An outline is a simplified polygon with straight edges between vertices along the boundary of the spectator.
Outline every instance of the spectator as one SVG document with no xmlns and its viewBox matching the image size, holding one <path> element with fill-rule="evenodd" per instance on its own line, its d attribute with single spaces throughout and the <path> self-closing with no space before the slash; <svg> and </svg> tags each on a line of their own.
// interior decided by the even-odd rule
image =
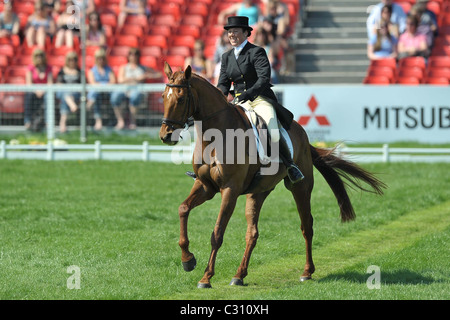
<svg viewBox="0 0 450 320">
<path fill-rule="evenodd" d="M 381 24 L 386 23 L 388 24 L 388 30 L 390 34 L 398 39 L 399 35 L 399 28 L 398 24 L 392 22 L 391 17 L 392 19 L 392 5 L 385 5 L 381 10 L 381 16 L 380 23 L 375 26 L 374 27 L 371 35 L 376 35 L 381 26 Z M 370 35 L 369 38 L 370 40 Z"/>
<path fill-rule="evenodd" d="M 367 49 L 367 55 L 370 60 L 375 60 L 387 58 L 397 58 L 398 53 L 397 48 L 398 39 L 390 33 L 389 27 L 390 23 L 389 21 L 382 20 L 379 27 L 374 35 L 371 36 L 368 42 Z"/>
<path fill-rule="evenodd" d="M 57 28 L 58 30 L 56 34 L 55 41 L 55 47 L 60 47 L 64 45 L 73 49 L 74 45 L 74 37 L 79 37 L 79 21 L 73 16 L 72 10 L 67 10 L 73 5 L 73 1 L 69 0 L 66 3 L 66 9 L 59 16 L 57 20 Z"/>
<path fill-rule="evenodd" d="M 0 38 L 10 37 L 13 35 L 18 35 L 20 28 L 20 21 L 17 15 L 13 10 L 13 0 L 5 2 L 3 12 L 0 13 Z"/>
<path fill-rule="evenodd" d="M 48 13 L 46 14 L 52 18 L 52 19 L 56 20 L 59 14 L 60 14 L 61 6 L 61 2 L 58 0 L 43 0 L 44 10 Z"/>
<path fill-rule="evenodd" d="M 289 30 L 290 18 L 289 11 L 287 5 L 279 0 L 266 0 L 265 9 L 265 13 L 260 17 L 260 21 L 265 21 L 269 22 L 273 25 L 272 30 L 273 28 L 274 37 L 279 36 L 285 38 Z"/>
<path fill-rule="evenodd" d="M 101 23 L 100 15 L 96 12 L 91 12 L 88 17 L 89 21 L 86 39 L 86 46 L 91 46 L 106 47 L 106 37 L 105 32 Z"/>
<path fill-rule="evenodd" d="M 430 51 L 427 45 L 426 36 L 417 32 L 417 28 L 419 22 L 416 16 L 412 15 L 408 15 L 406 25 L 406 31 L 402 34 L 400 36 L 398 44 L 398 53 L 399 59 L 412 56 L 422 56 L 426 58 L 428 57 Z"/>
<path fill-rule="evenodd" d="M 46 96 L 45 91 L 40 91 L 28 92 L 25 94 L 24 109 L 24 123 L 27 130 L 31 129 L 38 132 L 43 127 L 45 122 Z M 48 64 L 47 65 L 45 52 L 41 49 L 35 49 L 32 54 L 32 65 L 30 65 L 26 73 L 26 84 L 30 85 L 33 84 L 53 84 L 52 69 Z"/>
<path fill-rule="evenodd" d="M 416 16 L 419 22 L 417 29 L 417 32 L 426 36 L 428 48 L 432 48 L 434 43 L 434 39 L 438 34 L 438 25 L 436 17 L 434 13 L 430 10 L 428 10 L 426 6 L 428 2 L 427 0 L 419 0 L 416 5 L 413 6 L 410 11 L 410 14 Z"/>
<path fill-rule="evenodd" d="M 265 49 L 266 53 L 268 57 L 271 68 L 271 83 L 275 84 L 279 83 L 278 77 L 274 65 L 277 65 L 278 47 L 273 45 L 270 40 L 271 36 L 267 30 L 263 28 L 259 28 L 256 31 L 254 43 L 259 46 Z"/>
<path fill-rule="evenodd" d="M 56 81 L 57 83 L 66 84 L 77 84 L 81 83 L 81 73 L 80 69 L 78 65 L 78 57 L 76 52 L 71 52 L 67 53 L 65 60 L 65 64 L 58 73 Z M 77 104 L 80 99 L 80 92 L 73 92 L 66 91 L 62 92 L 58 92 L 57 96 L 60 100 L 60 132 L 64 134 L 67 130 L 66 125 L 68 114 L 70 112 L 75 112 L 79 109 Z"/>
<path fill-rule="evenodd" d="M 35 12 L 28 17 L 28 21 L 27 26 L 25 33 L 26 42 L 29 47 L 36 45 L 40 48 L 44 48 L 45 46 L 46 37 L 49 36 L 51 39 L 54 35 L 56 30 L 56 26 L 55 22 L 52 17 L 50 17 L 45 9 L 44 4 L 42 0 L 37 0 L 35 3 Z"/>
<path fill-rule="evenodd" d="M 89 84 L 112 84 L 116 83 L 116 78 L 114 73 L 111 67 L 107 63 L 106 51 L 102 48 L 95 51 L 95 64 L 88 72 L 87 80 Z M 99 99 L 104 101 L 109 100 L 109 94 L 96 91 L 89 91 L 87 98 L 87 109 L 89 110 L 94 106 L 94 117 L 95 121 L 94 130 L 98 131 L 102 129 L 101 107 Z"/>
<path fill-rule="evenodd" d="M 194 49 L 194 53 L 192 57 L 187 57 L 185 60 L 185 68 L 189 65 L 191 66 L 193 71 L 199 75 L 211 81 L 212 77 L 213 77 L 212 64 L 205 56 L 204 53 L 205 46 L 202 40 L 199 39 L 195 41 L 193 51 Z"/>
<path fill-rule="evenodd" d="M 83 12 L 82 8 L 83 10 L 85 7 L 85 12 L 86 16 L 95 11 L 96 9 L 95 1 L 93 0 L 73 0 L 73 4 L 81 9 L 81 12 Z"/>
<path fill-rule="evenodd" d="M 367 27 L 367 33 L 369 38 L 379 26 L 380 25 L 382 8 L 386 5 L 391 5 L 392 7 L 391 21 L 394 25 L 398 25 L 399 31 L 400 34 L 404 32 L 406 23 L 406 14 L 401 6 L 393 2 L 393 0 L 381 0 L 381 2 L 374 6 L 370 7 L 371 10 L 368 18 L 366 23 Z"/>
<path fill-rule="evenodd" d="M 150 10 L 151 9 L 147 8 L 147 4 L 145 0 L 121 0 L 119 5 L 120 11 L 120 12 L 118 16 L 118 28 L 121 28 L 123 26 L 128 15 L 140 15 L 146 17 L 150 16 Z"/>
<path fill-rule="evenodd" d="M 138 48 L 131 48 L 128 54 L 128 63 L 120 67 L 118 74 L 118 84 L 124 84 L 135 85 L 139 83 L 143 83 L 148 79 L 158 79 L 162 77 L 161 73 L 144 66 L 139 63 L 140 57 L 140 52 Z M 129 129 L 136 130 L 136 118 L 137 108 L 144 98 L 143 93 L 136 88 L 131 87 L 129 91 L 125 92 L 116 91 L 112 93 L 111 101 L 117 121 L 115 129 L 122 130 L 125 126 L 125 122 L 120 107 L 126 96 L 129 100 L 130 120 Z"/>
<path fill-rule="evenodd" d="M 244 16 L 249 17 L 249 26 L 257 26 L 260 14 L 260 10 L 258 4 L 253 0 L 242 0 L 242 2 L 233 4 L 229 7 L 221 11 L 218 16 L 218 24 L 224 25 L 226 21 L 227 16 L 231 15 Z"/>
<path fill-rule="evenodd" d="M 232 47 L 228 39 L 228 33 L 225 29 L 221 36 L 217 39 L 216 48 L 212 61 L 213 69 L 213 75 L 214 81 L 213 79 L 214 84 L 217 84 L 217 82 L 220 72 L 221 60 L 223 53 L 232 49 Z"/>
</svg>

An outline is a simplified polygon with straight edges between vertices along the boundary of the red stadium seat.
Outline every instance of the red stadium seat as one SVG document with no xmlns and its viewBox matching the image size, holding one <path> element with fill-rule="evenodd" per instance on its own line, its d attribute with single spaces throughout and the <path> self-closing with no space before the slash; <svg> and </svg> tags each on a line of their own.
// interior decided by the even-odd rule
<svg viewBox="0 0 450 320">
<path fill-rule="evenodd" d="M 424 81 L 425 84 L 437 85 L 441 85 L 448 86 L 450 83 L 449 79 L 442 77 L 426 77 Z"/>
<path fill-rule="evenodd" d="M 23 114 L 24 110 L 24 93 L 12 92 L 5 92 L 0 95 L 0 110 L 1 118 L 3 118 L 8 117 L 2 114 L 22 114 Z M 12 84 L 11 83 L 13 82 L 9 82 L 6 78 L 6 83 Z"/>
<path fill-rule="evenodd" d="M 431 68 L 450 68 L 450 56 L 430 56 L 428 60 L 428 67 Z"/>
<path fill-rule="evenodd" d="M 24 66 L 28 66 L 32 64 L 33 60 L 31 55 L 17 55 L 19 56 L 15 56 L 12 61 L 13 65 Z"/>
<path fill-rule="evenodd" d="M 396 82 L 397 84 L 410 85 L 419 85 L 420 83 L 419 79 L 418 79 L 415 77 L 399 77 Z"/>
<path fill-rule="evenodd" d="M 115 14 L 109 13 L 101 13 L 100 16 L 101 23 L 105 26 L 106 25 L 110 26 L 113 30 L 115 30 L 117 26 L 117 18 Z"/>
<path fill-rule="evenodd" d="M 383 76 L 389 79 L 390 82 L 393 83 L 396 75 L 393 69 L 389 67 L 373 67 L 368 69 L 367 76 Z"/>
<path fill-rule="evenodd" d="M 363 82 L 364 84 L 383 85 L 388 85 L 390 84 L 390 80 L 388 77 L 384 76 L 366 76 Z"/>
<path fill-rule="evenodd" d="M 121 56 L 110 56 L 107 58 L 109 66 L 114 67 L 119 67 L 123 65 L 127 64 L 127 57 Z"/>
<path fill-rule="evenodd" d="M 63 55 L 54 55 L 56 56 L 49 55 L 51 56 L 47 56 L 47 63 L 51 66 L 59 67 L 59 68 L 64 66 L 65 64 L 65 56 Z"/>
<path fill-rule="evenodd" d="M 169 37 L 173 34 L 172 33 L 171 27 L 163 25 L 151 25 L 150 27 L 149 25 L 148 34 L 151 35 L 158 35 L 163 36 L 168 38 Z"/>
<path fill-rule="evenodd" d="M 183 35 L 179 36 L 172 36 L 169 41 L 171 46 L 184 46 L 193 49 L 195 43 L 195 39 L 193 36 L 187 35 Z"/>
<path fill-rule="evenodd" d="M 168 44 L 167 39 L 165 36 L 161 35 L 146 35 L 144 39 L 142 45 L 145 46 L 157 46 L 163 49 L 167 49 L 168 48 Z"/>
<path fill-rule="evenodd" d="M 427 71 L 427 77 L 442 77 L 446 78 L 450 80 L 450 68 L 429 68 Z"/>
<path fill-rule="evenodd" d="M 423 78 L 424 74 L 424 72 L 421 68 L 417 67 L 411 67 L 403 66 L 405 67 L 400 67 L 398 74 L 398 77 L 412 77 L 417 78 L 419 82 L 421 82 Z"/>
<path fill-rule="evenodd" d="M 153 69 L 158 69 L 158 58 L 154 56 L 146 55 L 148 56 L 141 56 L 140 61 L 141 64 L 147 67 L 149 67 Z"/>
<path fill-rule="evenodd" d="M 198 26 L 190 25 L 180 25 L 177 29 L 176 35 L 187 35 L 192 36 L 195 38 L 199 38 L 201 33 L 200 29 Z M 214 35 L 209 35 L 212 36 Z"/>
<path fill-rule="evenodd" d="M 161 47 L 157 46 L 143 46 L 140 48 L 141 54 L 141 56 L 148 56 L 161 57 L 163 53 Z"/>
<path fill-rule="evenodd" d="M 142 26 L 138 25 L 130 24 L 126 24 L 125 22 L 124 26 L 122 26 L 118 32 L 119 35 L 131 35 L 140 38 L 144 35 L 144 30 Z"/>
<path fill-rule="evenodd" d="M 179 24 L 186 25 L 194 25 L 199 27 L 200 28 L 204 27 L 205 23 L 205 20 L 203 16 L 197 14 L 194 14 L 190 15 L 184 15 L 181 20 L 181 23 Z"/>
<path fill-rule="evenodd" d="M 140 15 L 127 15 L 125 22 L 125 25 L 136 25 L 141 27 L 145 29 L 147 27 L 148 23 L 148 19 L 146 16 Z"/>
<path fill-rule="evenodd" d="M 425 58 L 417 56 L 418 57 L 407 57 L 399 60 L 399 66 L 400 68 L 407 67 L 417 67 L 423 70 L 425 70 L 426 66 L 426 63 Z"/>
<path fill-rule="evenodd" d="M 202 16 L 206 19 L 207 18 L 209 14 L 209 10 L 208 6 L 204 3 L 198 2 L 193 2 L 195 3 L 190 3 L 190 4 L 186 9 L 185 14 L 197 14 Z"/>
<path fill-rule="evenodd" d="M 121 46 L 117 45 L 119 46 L 114 46 L 110 49 L 109 54 L 111 56 L 122 56 L 127 57 L 130 49 L 130 47 L 126 46 Z"/>
<path fill-rule="evenodd" d="M 131 35 L 119 35 L 115 36 L 113 44 L 115 46 L 122 46 L 135 47 L 139 47 L 139 41 L 137 36 Z"/>
<path fill-rule="evenodd" d="M 168 62 L 171 67 L 173 71 L 180 69 L 184 70 L 184 67 L 185 57 L 176 55 L 172 56 L 169 56 L 165 57 L 165 61 Z"/>
<path fill-rule="evenodd" d="M 5 69 L 4 77 L 7 78 L 23 78 L 25 81 L 25 77 L 28 70 L 28 66 L 10 66 Z"/>
<path fill-rule="evenodd" d="M 177 3 L 171 2 L 163 2 L 158 5 L 156 10 L 156 14 L 161 15 L 170 15 L 174 16 L 177 21 L 181 18 L 182 15 L 180 7 Z"/>
<path fill-rule="evenodd" d="M 186 57 L 191 56 L 192 54 L 191 48 L 184 46 L 171 46 L 168 50 L 168 55 L 178 55 Z"/>
<path fill-rule="evenodd" d="M 0 47 L 0 55 L 9 57 L 10 58 L 14 57 L 15 53 L 14 47 L 10 44 L 1 44 Z"/>
<path fill-rule="evenodd" d="M 427 9 L 435 13 L 436 17 L 439 17 L 441 12 L 441 3 L 436 1 L 429 1 L 427 4 Z"/>
<path fill-rule="evenodd" d="M 178 25 L 178 21 L 175 17 L 175 16 L 170 14 L 166 14 L 164 15 L 156 15 L 150 19 L 153 25 L 157 25 L 171 27 L 169 28 L 173 29 Z"/>
</svg>

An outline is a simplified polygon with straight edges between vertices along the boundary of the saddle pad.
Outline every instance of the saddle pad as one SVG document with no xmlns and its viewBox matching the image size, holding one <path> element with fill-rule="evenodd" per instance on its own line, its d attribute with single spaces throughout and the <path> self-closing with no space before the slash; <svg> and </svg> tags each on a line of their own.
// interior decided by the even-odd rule
<svg viewBox="0 0 450 320">
<path fill-rule="evenodd" d="M 258 115 L 255 111 L 250 111 L 244 108 L 241 108 L 244 110 L 247 117 L 248 118 L 253 130 L 259 158 L 264 163 L 270 163 L 270 158 L 266 155 L 265 145 L 261 141 L 258 129 L 265 128 L 263 129 L 267 129 L 266 123 L 262 117 Z M 288 133 L 285 129 L 278 120 L 278 126 L 280 133 L 287 143 L 290 151 L 291 156 L 293 159 L 293 145 Z M 278 158 L 273 160 L 280 163 L 281 163 L 281 159 Z M 255 124 L 258 124 L 258 128 Z"/>
</svg>

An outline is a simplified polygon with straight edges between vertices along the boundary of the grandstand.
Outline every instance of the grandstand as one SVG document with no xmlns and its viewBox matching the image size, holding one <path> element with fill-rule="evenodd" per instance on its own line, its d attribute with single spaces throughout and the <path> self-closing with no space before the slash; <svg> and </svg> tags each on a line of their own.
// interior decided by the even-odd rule
<svg viewBox="0 0 450 320">
<path fill-rule="evenodd" d="M 349 0 L 341 1 L 309 0 L 305 10 L 306 18 L 298 35 L 292 42 L 296 52 L 296 72 L 288 77 L 284 77 L 285 82 L 314 84 L 319 83 L 358 84 L 362 83 L 379 84 L 392 84 L 396 83 L 409 85 L 414 84 L 448 84 L 448 63 L 450 52 L 450 0 L 429 0 L 427 7 L 435 13 L 438 19 L 439 35 L 436 39 L 429 63 L 425 65 L 421 58 L 412 59 L 407 63 L 398 64 L 394 61 L 370 61 L 367 57 L 367 34 L 366 30 L 367 10 L 370 5 L 378 4 L 379 0 Z M 405 12 L 409 12 L 409 10 L 416 0 L 394 0 L 394 2 L 401 5 Z M 418 68 L 422 70 L 404 71 L 405 68 Z M 444 68 L 444 70 L 436 71 L 438 64 L 440 69 Z M 378 69 L 381 63 L 383 69 Z M 419 65 L 410 66 L 415 63 Z"/>
<path fill-rule="evenodd" d="M 129 47 L 138 47 L 141 51 L 141 64 L 159 71 L 163 71 L 164 61 L 168 62 L 174 70 L 183 67 L 186 57 L 192 56 L 195 39 L 201 38 L 205 44 L 205 55 L 209 58 L 214 55 L 217 41 L 223 30 L 223 26 L 217 23 L 219 11 L 241 0 L 147 0 L 147 4 L 151 11 L 149 17 L 128 15 L 123 26 L 118 27 L 119 0 L 95 0 L 96 10 L 99 14 L 107 40 L 107 47 L 108 63 L 117 74 L 119 66 L 125 64 Z M 36 0 L 22 0 L 13 2 L 13 10 L 19 17 L 21 29 L 20 34 L 9 37 L 0 38 L 0 84 L 24 84 L 26 70 L 31 62 L 31 54 L 37 46 L 29 47 L 24 38 L 24 33 L 28 18 L 34 11 L 34 4 Z M 55 39 L 47 36 L 45 42 L 45 49 L 48 64 L 52 66 L 54 78 L 64 63 L 64 58 L 67 52 L 74 50 L 81 56 L 81 46 L 79 38 L 75 36 L 73 49 L 65 46 L 55 48 Z M 11 118 L 21 119 L 23 111 L 23 93 L 1 93 L 0 102 L 0 119 Z M 299 0 L 284 0 L 289 9 L 292 31 L 299 15 Z M 86 46 L 86 69 L 91 68 L 94 64 L 94 54 L 98 47 Z M 154 96 L 153 111 L 161 112 L 161 104 Z M 65 8 L 66 0 L 61 0 L 61 7 L 60 14 Z M 3 11 L 3 0 L 0 5 L 0 12 Z M 259 5 L 263 7 L 263 1 L 258 1 Z"/>
</svg>

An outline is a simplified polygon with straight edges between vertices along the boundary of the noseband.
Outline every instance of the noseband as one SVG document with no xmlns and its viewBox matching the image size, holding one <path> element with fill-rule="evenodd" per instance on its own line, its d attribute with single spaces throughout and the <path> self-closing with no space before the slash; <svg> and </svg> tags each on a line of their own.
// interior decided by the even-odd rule
<svg viewBox="0 0 450 320">
<path fill-rule="evenodd" d="M 166 124 L 173 131 L 177 129 L 173 125 L 177 125 L 186 130 L 189 128 L 190 124 L 189 118 L 193 116 L 196 112 L 196 110 L 195 106 L 194 106 L 192 114 L 191 113 L 191 103 L 192 97 L 191 86 L 189 82 L 186 84 L 166 84 L 167 87 L 174 88 L 187 88 L 188 90 L 187 108 L 185 108 L 186 111 L 183 117 L 186 120 L 182 121 L 166 118 L 162 118 L 162 124 Z"/>
</svg>

